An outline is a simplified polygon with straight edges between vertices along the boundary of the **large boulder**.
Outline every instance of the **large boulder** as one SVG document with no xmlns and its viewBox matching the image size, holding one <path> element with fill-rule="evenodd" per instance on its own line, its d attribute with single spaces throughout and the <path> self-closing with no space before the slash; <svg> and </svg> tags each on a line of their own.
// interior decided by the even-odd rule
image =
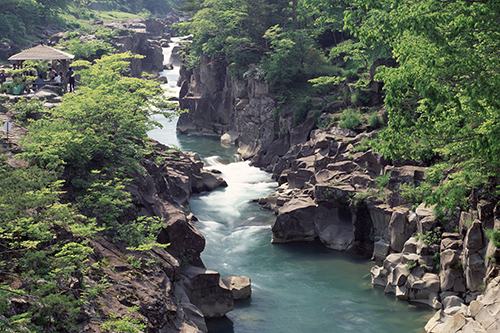
<svg viewBox="0 0 500 333">
<path fill-rule="evenodd" d="M 405 243 L 409 238 L 416 228 L 416 223 L 410 223 L 407 218 L 408 214 L 408 210 L 403 209 L 399 209 L 394 211 L 392 215 L 389 223 L 390 243 L 393 250 L 400 253 L 403 249 Z"/>
<path fill-rule="evenodd" d="M 242 299 L 247 298 L 251 296 L 251 281 L 248 277 L 242 276 L 228 276 L 230 277 L 225 277 L 221 279 L 224 284 L 232 293 L 233 299 L 237 300 L 238 299 Z"/>
<path fill-rule="evenodd" d="M 344 208 L 328 208 L 324 206 L 319 206 L 316 210 L 314 220 L 315 230 L 318 237 L 323 244 L 328 248 L 341 251 L 347 250 L 354 241 L 355 237 L 351 212 Z"/>
<path fill-rule="evenodd" d="M 311 242 L 315 240 L 317 236 L 315 228 L 314 220 L 317 205 L 311 197 L 307 196 L 303 196 L 301 197 L 295 197 L 278 210 L 279 212 L 276 220 L 272 227 L 273 236 L 272 237 L 272 243 L 281 243 L 299 241 Z"/>
<path fill-rule="evenodd" d="M 200 193 L 206 191 L 212 191 L 219 187 L 227 187 L 227 184 L 225 180 L 215 172 L 212 170 L 201 170 L 201 176 L 194 183 L 193 189 L 195 193 Z"/>
<path fill-rule="evenodd" d="M 232 310 L 234 304 L 232 292 L 224 285 L 220 279 L 220 274 L 216 272 L 193 266 L 187 266 L 182 269 L 183 283 L 187 294 L 190 300 L 203 314 L 207 318 L 218 318 L 223 316 L 228 312 Z"/>
</svg>

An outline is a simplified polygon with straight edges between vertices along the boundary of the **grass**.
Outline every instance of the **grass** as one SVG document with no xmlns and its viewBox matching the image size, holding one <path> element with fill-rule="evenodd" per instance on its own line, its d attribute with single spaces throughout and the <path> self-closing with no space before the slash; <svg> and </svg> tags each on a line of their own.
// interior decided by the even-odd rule
<svg viewBox="0 0 500 333">
<path fill-rule="evenodd" d="M 104 11 L 92 10 L 88 9 L 83 17 L 78 18 L 74 15 L 69 13 L 59 15 L 67 22 L 71 25 L 75 25 L 76 22 L 80 27 L 88 27 L 91 25 L 89 21 L 101 20 L 105 22 L 120 21 L 131 19 L 140 18 L 146 18 L 149 16 L 142 13 L 138 14 L 116 11 Z"/>
</svg>

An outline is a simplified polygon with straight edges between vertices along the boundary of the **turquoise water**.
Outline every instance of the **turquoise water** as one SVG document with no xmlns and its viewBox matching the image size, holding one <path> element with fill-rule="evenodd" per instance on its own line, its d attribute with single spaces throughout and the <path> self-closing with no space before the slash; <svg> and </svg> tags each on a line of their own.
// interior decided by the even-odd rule
<svg viewBox="0 0 500 333">
<path fill-rule="evenodd" d="M 423 332 L 422 328 L 433 313 L 429 308 L 413 306 L 406 302 L 395 299 L 394 295 L 385 295 L 382 289 L 372 288 L 368 274 L 373 264 L 365 258 L 329 250 L 317 245 L 301 244 L 271 245 L 271 226 L 276 217 L 270 213 L 251 200 L 271 194 L 277 184 L 271 181 L 269 174 L 250 166 L 248 162 L 234 162 L 226 165 L 218 163 L 218 158 L 233 161 L 236 148 L 221 145 L 217 139 L 195 136 L 178 135 L 175 144 L 186 150 L 199 152 L 208 167 L 219 169 L 229 186 L 210 193 L 192 196 L 191 209 L 200 221 L 194 224 L 205 235 L 207 246 L 201 256 L 207 268 L 220 272 L 221 276 L 240 275 L 248 276 L 252 281 L 252 295 L 250 299 L 236 302 L 234 310 L 227 314 L 227 318 L 208 321 L 210 332 L 224 333 L 275 332 Z M 170 129 L 166 128 L 166 135 L 171 135 Z M 161 137 L 154 136 L 156 140 L 163 141 Z"/>
<path fill-rule="evenodd" d="M 209 330 L 214 333 L 291 332 L 378 332 L 384 333 L 423 332 L 423 326 L 434 313 L 427 307 L 417 307 L 396 299 L 393 295 L 385 295 L 382 289 L 371 287 L 369 273 L 373 264 L 365 258 L 326 249 L 320 246 L 307 244 L 271 244 L 271 226 L 276 217 L 270 213 L 251 200 L 271 194 L 277 185 L 267 173 L 250 166 L 248 162 L 237 162 L 235 146 L 221 145 L 218 138 L 181 135 L 175 134 L 175 123 L 169 123 L 163 119 L 156 118 L 164 124 L 164 128 L 151 131 L 149 135 L 162 143 L 175 145 L 187 151 L 197 151 L 204 160 L 207 167 L 220 170 L 229 187 L 193 196 L 191 200 L 191 209 L 200 221 L 195 223 L 206 239 L 206 248 L 201 256 L 207 268 L 220 272 L 221 276 L 242 275 L 249 277 L 252 282 L 252 298 L 235 302 L 235 309 L 224 318 L 208 321 Z M 221 159 L 232 163 L 219 163 Z"/>
</svg>

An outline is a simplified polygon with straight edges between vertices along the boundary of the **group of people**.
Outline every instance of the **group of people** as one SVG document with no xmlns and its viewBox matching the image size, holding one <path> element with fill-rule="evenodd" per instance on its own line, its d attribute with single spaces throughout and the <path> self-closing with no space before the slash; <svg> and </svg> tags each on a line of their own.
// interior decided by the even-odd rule
<svg viewBox="0 0 500 333">
<path fill-rule="evenodd" d="M 59 72 L 59 75 L 53 68 L 49 68 L 49 69 L 46 75 L 37 67 L 39 66 L 34 66 L 34 69 L 28 72 L 23 72 L 23 75 L 19 74 L 12 74 L 12 81 L 18 77 L 22 77 L 26 75 L 32 76 L 36 76 L 37 78 L 31 85 L 32 88 L 38 89 L 42 87 L 47 84 L 54 85 L 63 85 L 65 81 L 63 72 Z M 69 92 L 74 92 L 75 82 L 74 72 L 72 67 L 70 67 L 66 74 Z M 5 69 L 0 69 L 0 85 L 7 81 L 7 74 L 5 73 Z M 14 64 L 12 68 L 14 70 L 23 68 Z M 30 82 L 24 79 L 22 82 Z M 49 78 L 45 81 L 44 77 Z"/>
</svg>

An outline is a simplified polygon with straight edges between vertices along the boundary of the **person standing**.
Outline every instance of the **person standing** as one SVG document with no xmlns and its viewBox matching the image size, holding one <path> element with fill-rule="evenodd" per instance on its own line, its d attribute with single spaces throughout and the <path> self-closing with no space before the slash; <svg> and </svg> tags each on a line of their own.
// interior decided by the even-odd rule
<svg viewBox="0 0 500 333">
<path fill-rule="evenodd" d="M 74 72 L 72 68 L 73 67 L 69 67 L 69 69 L 66 75 L 66 76 L 68 80 L 69 88 L 69 92 L 74 92 L 74 87 L 75 83 Z"/>
<path fill-rule="evenodd" d="M 6 70 L 2 69 L 0 71 L 0 85 L 6 81 L 6 78 L 5 71 Z"/>
</svg>

